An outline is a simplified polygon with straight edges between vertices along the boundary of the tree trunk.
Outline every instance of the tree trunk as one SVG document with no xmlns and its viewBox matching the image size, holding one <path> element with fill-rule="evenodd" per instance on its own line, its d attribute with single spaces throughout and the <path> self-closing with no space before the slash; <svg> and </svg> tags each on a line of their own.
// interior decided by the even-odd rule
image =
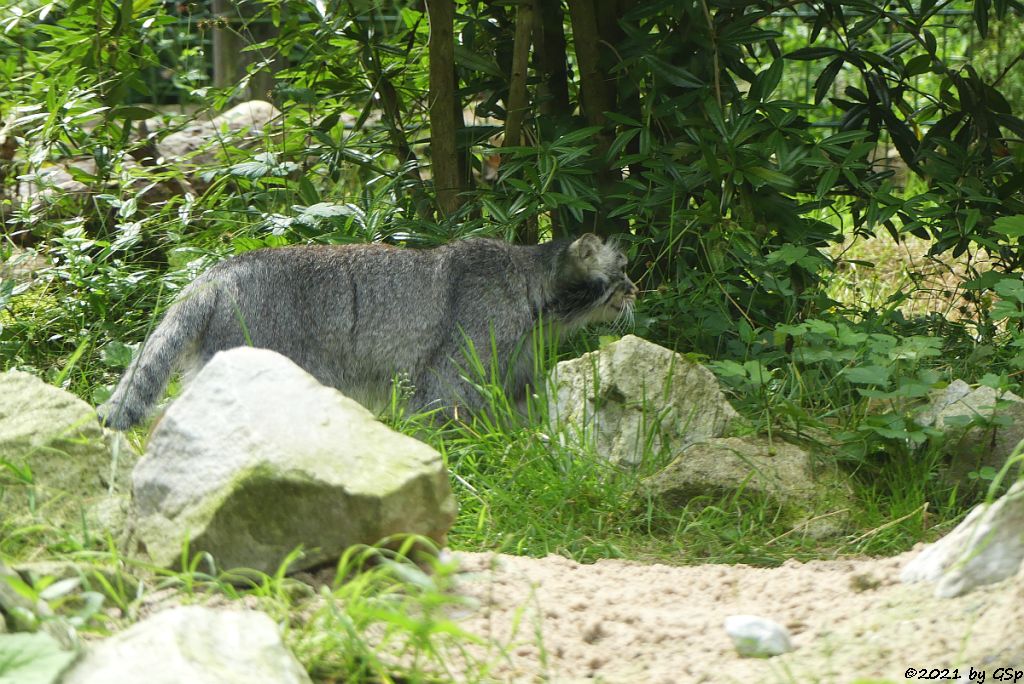
<svg viewBox="0 0 1024 684">
<path fill-rule="evenodd" d="M 601 70 L 600 61 L 600 40 L 594 0 L 568 0 L 580 81 L 580 105 L 588 125 L 593 126 L 603 126 L 606 120 L 603 112 L 611 110 L 611 103 L 604 75 Z"/>
<path fill-rule="evenodd" d="M 528 4 L 520 4 L 517 9 L 513 47 L 512 63 L 509 81 L 509 90 L 506 105 L 506 117 L 503 147 L 518 147 L 522 141 L 522 126 L 527 107 L 527 80 L 530 50 L 532 38 L 533 14 L 532 7 Z M 518 236 L 520 242 L 527 244 L 537 244 L 539 236 L 536 217 L 530 217 L 520 229 Z"/>
<path fill-rule="evenodd" d="M 534 0 L 534 50 L 539 81 L 536 100 L 541 114 L 568 119 L 571 114 L 568 89 L 566 41 L 563 26 L 563 14 L 559 0 Z"/>
<path fill-rule="evenodd" d="M 573 32 L 575 51 L 580 74 L 580 105 L 588 125 L 605 128 L 607 120 L 603 112 L 615 110 L 614 93 L 609 86 L 601 64 L 602 38 L 599 32 L 595 0 L 569 0 L 568 4 Z M 595 171 L 597 185 L 601 198 L 607 198 L 613 193 L 616 183 L 621 180 L 621 175 L 617 168 L 609 168 L 605 160 L 611 141 L 611 131 L 603 130 L 595 138 L 596 146 L 593 154 L 596 166 Z M 625 229 L 625 221 L 611 221 L 607 219 L 609 208 L 607 201 L 602 201 L 596 212 L 585 217 L 584 228 L 605 237 Z"/>
<path fill-rule="evenodd" d="M 276 36 L 279 30 L 269 22 L 268 17 L 256 17 L 259 6 L 252 3 L 236 4 L 235 0 L 213 0 L 212 7 L 215 20 L 213 34 L 213 83 L 216 88 L 227 88 L 239 83 L 245 76 L 250 65 L 270 58 L 269 54 L 265 54 L 261 51 L 242 51 L 248 45 L 263 42 Z M 278 60 L 272 60 L 269 68 L 263 68 L 251 75 L 247 86 L 236 95 L 235 99 L 251 100 L 256 99 L 271 101 L 276 72 L 281 68 Z"/>
<path fill-rule="evenodd" d="M 563 25 L 564 16 L 560 0 L 534 0 L 533 42 L 534 46 L 535 68 L 538 79 L 535 98 L 538 114 L 536 127 L 540 140 L 552 141 L 572 128 L 572 109 L 569 102 L 566 41 Z M 551 230 L 554 238 L 566 238 L 581 232 L 581 228 L 569 212 L 555 211 L 550 214 Z"/>
<path fill-rule="evenodd" d="M 437 197 L 437 203 L 442 216 L 449 216 L 456 212 L 462 203 L 460 193 L 465 190 L 463 167 L 457 147 L 457 132 L 462 126 L 462 111 L 456 94 L 453 27 L 454 21 L 454 0 L 426 0 L 430 30 L 429 43 L 429 88 L 430 148 L 433 180 Z"/>
<path fill-rule="evenodd" d="M 503 146 L 519 146 L 521 142 L 522 125 L 527 106 L 527 75 L 532 35 L 532 7 L 524 4 L 518 7 L 516 18 L 512 65 L 509 82 L 509 89 Z"/>
</svg>

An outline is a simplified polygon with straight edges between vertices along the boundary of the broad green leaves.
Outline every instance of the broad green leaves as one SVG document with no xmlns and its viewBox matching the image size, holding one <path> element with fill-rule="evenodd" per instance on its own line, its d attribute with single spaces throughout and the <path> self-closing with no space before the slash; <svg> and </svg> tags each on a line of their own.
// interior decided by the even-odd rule
<svg viewBox="0 0 1024 684">
<path fill-rule="evenodd" d="M 280 162 L 274 153 L 258 153 L 250 161 L 242 162 L 231 166 L 227 171 L 232 175 L 254 180 L 269 176 L 274 177 L 283 177 L 299 168 L 298 164 L 288 161 Z"/>
<path fill-rule="evenodd" d="M 847 382 L 854 386 L 860 395 L 873 398 L 914 398 L 926 395 L 939 380 L 939 376 L 927 368 L 928 360 L 941 355 L 943 341 L 939 338 L 921 336 L 897 337 L 886 334 L 860 332 L 848 324 L 817 320 L 810 320 L 800 324 L 777 326 L 775 330 L 775 344 L 792 346 L 794 361 L 806 364 L 827 364 Z"/>
<path fill-rule="evenodd" d="M 53 638 L 44 633 L 15 633 L 13 634 L 0 634 L 0 684 L 56 684 L 59 680 L 60 676 L 76 657 L 76 653 L 63 650 Z"/>
</svg>

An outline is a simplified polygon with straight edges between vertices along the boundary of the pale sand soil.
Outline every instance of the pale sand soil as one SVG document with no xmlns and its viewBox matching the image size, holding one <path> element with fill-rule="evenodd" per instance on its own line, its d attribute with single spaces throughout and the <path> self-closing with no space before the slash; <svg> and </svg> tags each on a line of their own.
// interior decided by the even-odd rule
<svg viewBox="0 0 1024 684">
<path fill-rule="evenodd" d="M 585 566 L 558 556 L 537 559 L 500 555 L 458 552 L 461 570 L 454 590 L 472 601 L 458 622 L 465 630 L 508 647 L 511 658 L 492 669 L 493 681 L 607 682 L 611 683 L 786 682 L 844 683 L 868 677 L 905 683 L 907 668 L 950 670 L 957 668 L 964 682 L 972 669 L 986 671 L 986 682 L 995 681 L 997 668 L 1012 666 L 1024 671 L 1024 573 L 956 599 L 934 599 L 931 585 L 903 585 L 898 582 L 899 571 L 915 552 L 891 558 L 787 563 L 775 569 L 720 565 L 680 567 L 609 560 Z M 722 626 L 726 616 L 739 613 L 760 615 L 787 626 L 796 651 L 766 660 L 739 658 Z"/>
<path fill-rule="evenodd" d="M 895 243 L 883 230 L 873 239 L 850 238 L 826 251 L 839 261 L 828 288 L 830 296 L 855 308 L 861 308 L 866 302 L 881 307 L 889 296 L 902 292 L 909 296 L 897 307 L 908 317 L 939 313 L 953 320 L 974 319 L 978 314 L 976 306 L 966 299 L 962 283 L 971 277 L 968 263 L 980 273 L 992 269 L 992 261 L 985 251 L 974 251 L 954 259 L 950 253 L 932 257 L 926 256 L 932 242 L 907 234 L 900 243 Z M 871 267 L 851 262 L 850 259 L 871 262 Z"/>
</svg>

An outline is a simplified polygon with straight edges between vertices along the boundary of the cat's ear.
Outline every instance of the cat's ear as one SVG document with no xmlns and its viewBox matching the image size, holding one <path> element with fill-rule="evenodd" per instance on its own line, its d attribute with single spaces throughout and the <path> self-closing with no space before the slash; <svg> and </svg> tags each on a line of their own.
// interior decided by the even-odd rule
<svg viewBox="0 0 1024 684">
<path fill-rule="evenodd" d="M 597 235 L 590 233 L 585 233 L 569 245 L 569 253 L 580 263 L 585 265 L 590 264 L 599 252 L 603 245 L 602 241 Z"/>
</svg>

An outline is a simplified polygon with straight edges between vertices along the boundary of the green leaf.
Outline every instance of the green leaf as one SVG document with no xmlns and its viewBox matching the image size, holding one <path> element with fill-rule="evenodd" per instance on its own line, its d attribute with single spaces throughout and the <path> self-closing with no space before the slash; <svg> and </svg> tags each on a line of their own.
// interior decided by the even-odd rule
<svg viewBox="0 0 1024 684">
<path fill-rule="evenodd" d="M 831 167 L 820 177 L 815 190 L 815 196 L 818 200 L 824 198 L 832 189 L 838 180 L 841 170 L 839 167 Z"/>
<path fill-rule="evenodd" d="M 320 203 L 321 199 L 320 194 L 307 177 L 303 175 L 298 182 L 298 186 L 299 196 L 306 205 L 314 205 Z"/>
<path fill-rule="evenodd" d="M 773 375 L 772 371 L 765 366 L 761 361 L 757 360 L 743 362 L 745 373 L 750 382 L 753 387 L 758 388 L 763 386 L 772 379 Z"/>
<path fill-rule="evenodd" d="M 843 373 L 850 382 L 858 384 L 866 384 L 883 386 L 888 384 L 891 373 L 890 369 L 882 366 L 874 365 L 865 365 L 844 369 Z"/>
<path fill-rule="evenodd" d="M 1018 302 L 1024 302 L 1024 282 L 1016 278 L 1006 278 L 995 284 L 994 290 L 999 296 L 1005 300 L 1012 300 Z"/>
<path fill-rule="evenodd" d="M 704 84 L 697 77 L 690 72 L 680 67 L 671 64 L 661 59 L 651 55 L 645 55 L 642 59 L 648 66 L 652 73 L 664 79 L 673 85 L 685 88 L 701 88 Z"/>
<path fill-rule="evenodd" d="M 974 0 L 973 7 L 973 13 L 975 22 L 978 28 L 978 32 L 983 39 L 988 37 L 988 14 L 990 5 L 989 0 Z"/>
<path fill-rule="evenodd" d="M 796 50 L 785 55 L 786 59 L 803 60 L 816 60 L 841 54 L 839 50 L 835 48 L 825 47 L 807 47 Z"/>
<path fill-rule="evenodd" d="M 931 384 L 916 378 L 904 378 L 899 381 L 896 393 L 899 396 L 905 398 L 918 398 L 927 396 L 933 388 Z"/>
<path fill-rule="evenodd" d="M 821 72 L 815 82 L 815 97 L 814 102 L 816 105 L 821 103 L 824 99 L 835 80 L 845 61 L 845 57 L 841 55 L 831 61 Z"/>
<path fill-rule="evenodd" d="M 992 226 L 992 230 L 1008 237 L 1019 237 L 1024 236 L 1024 215 L 1015 215 L 1013 216 L 1003 216 L 996 218 Z"/>
<path fill-rule="evenodd" d="M 256 161 L 240 162 L 234 165 L 229 168 L 229 174 L 255 180 L 271 174 L 272 168 L 264 163 Z"/>
<path fill-rule="evenodd" d="M 768 263 L 776 263 L 781 262 L 787 265 L 792 265 L 807 255 L 808 251 L 806 247 L 802 247 L 787 243 L 780 248 L 771 252 L 767 256 Z"/>
<path fill-rule="evenodd" d="M 625 115 L 613 112 L 606 112 L 605 115 L 609 120 L 622 125 L 638 128 L 643 127 L 643 123 Z"/>
<path fill-rule="evenodd" d="M 931 71 L 932 67 L 932 57 L 928 54 L 920 54 L 908 60 L 904 68 L 905 76 L 910 77 L 920 75 Z"/>
<path fill-rule="evenodd" d="M 591 126 L 578 129 L 565 134 L 559 137 L 552 145 L 553 147 L 566 146 L 586 140 L 590 139 L 601 131 L 601 127 L 595 126 Z"/>
<path fill-rule="evenodd" d="M 253 180 L 268 176 L 282 177 L 299 168 L 294 162 L 278 162 L 276 156 L 271 153 L 261 153 L 255 155 L 252 160 L 236 164 L 230 167 L 228 172 L 232 175 L 248 178 Z"/>
<path fill-rule="evenodd" d="M 942 339 L 937 337 L 911 336 L 906 338 L 900 339 L 899 343 L 888 351 L 889 359 L 916 360 L 928 357 L 935 357 L 941 355 Z"/>
<path fill-rule="evenodd" d="M 884 415 L 878 415 L 868 416 L 857 429 L 860 431 L 868 431 L 873 432 L 885 438 L 892 439 L 904 439 L 909 438 L 906 422 L 899 416 L 894 414 L 888 414 Z"/>
<path fill-rule="evenodd" d="M 991 315 L 994 320 L 1011 319 L 1017 319 L 1024 318 L 1024 312 L 1021 312 L 1018 304 L 1008 301 L 999 301 L 992 306 Z"/>
<path fill-rule="evenodd" d="M 834 323 L 817 319 L 809 319 L 805 322 L 808 327 L 809 331 L 814 333 L 826 335 L 833 338 L 837 336 L 837 329 Z"/>
<path fill-rule="evenodd" d="M 496 63 L 493 59 L 488 59 L 475 53 L 467 47 L 456 43 L 454 47 L 454 56 L 456 64 L 473 71 L 478 71 L 497 78 L 501 78 L 504 76 Z"/>
<path fill-rule="evenodd" d="M 132 347 L 118 341 L 112 341 L 104 346 L 102 353 L 102 361 L 109 367 L 117 369 L 123 369 L 127 367 L 131 361 L 133 356 L 133 351 Z"/>
<path fill-rule="evenodd" d="M 352 204 L 339 204 L 323 202 L 302 208 L 296 208 L 301 211 L 295 220 L 306 225 L 317 225 L 320 221 L 340 217 L 352 217 L 362 224 L 363 213 L 358 207 Z"/>
<path fill-rule="evenodd" d="M 726 359 L 709 364 L 713 371 L 721 378 L 745 378 L 747 374 L 745 367 L 741 364 L 735 361 Z"/>
<path fill-rule="evenodd" d="M 642 130 L 638 128 L 628 128 L 617 135 L 615 139 L 609 147 L 608 154 L 608 159 L 617 159 L 623 150 Z"/>
<path fill-rule="evenodd" d="M 62 650 L 57 641 L 45 633 L 29 633 L 0 634 L 0 684 L 54 684 L 59 680 L 60 676 L 76 657 L 76 653 Z"/>
<path fill-rule="evenodd" d="M 788 190 L 793 189 L 796 185 L 795 181 L 788 175 L 773 169 L 764 167 L 756 166 L 754 167 L 745 167 L 741 169 L 743 174 L 763 182 L 777 189 L 784 190 Z M 754 185 L 759 187 L 762 183 L 757 183 Z"/>
<path fill-rule="evenodd" d="M 759 73 L 756 79 L 751 85 L 748 96 L 751 101 L 758 102 L 763 102 L 767 100 L 779 84 L 783 73 L 783 67 L 784 63 L 783 59 L 775 59 L 769 67 Z"/>
<path fill-rule="evenodd" d="M 843 325 L 839 325 L 838 330 L 837 341 L 842 345 L 848 347 L 854 347 L 859 346 L 867 340 L 869 334 L 852 330 L 849 326 Z"/>
<path fill-rule="evenodd" d="M 122 105 L 113 108 L 110 113 L 110 118 L 123 119 L 134 121 L 150 119 L 159 115 L 156 111 L 141 106 L 133 105 Z"/>
</svg>

